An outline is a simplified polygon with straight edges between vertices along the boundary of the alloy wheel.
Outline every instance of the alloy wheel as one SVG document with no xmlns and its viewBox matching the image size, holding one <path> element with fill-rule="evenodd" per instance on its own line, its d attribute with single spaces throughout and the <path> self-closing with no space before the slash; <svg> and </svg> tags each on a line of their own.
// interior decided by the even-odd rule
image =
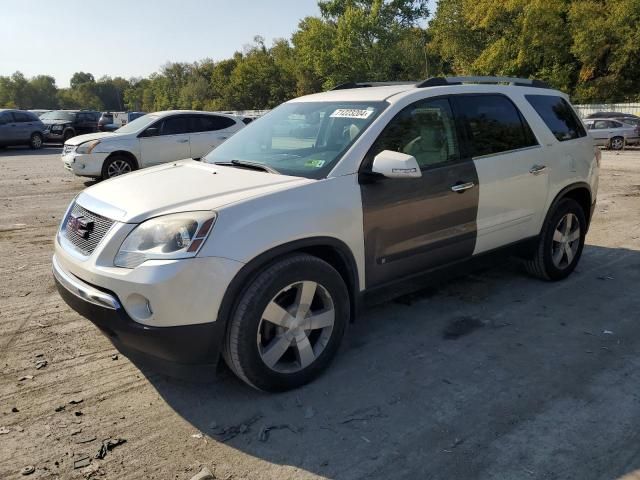
<svg viewBox="0 0 640 480">
<path fill-rule="evenodd" d="M 281 373 L 295 373 L 308 367 L 320 356 L 328 344 L 334 326 L 336 313 L 333 300 L 327 289 L 314 281 L 301 281 L 287 286 L 275 295 L 264 310 L 258 327 L 257 338 L 258 351 L 264 364 L 272 370 Z"/>
<path fill-rule="evenodd" d="M 615 138 L 611 140 L 611 148 L 615 150 L 619 150 L 623 148 L 623 139 L 619 138 Z"/>
<path fill-rule="evenodd" d="M 578 251 L 580 244 L 580 240 L 581 234 L 579 221 L 576 215 L 572 213 L 567 213 L 559 221 L 554 231 L 552 243 L 552 260 L 556 268 L 561 269 L 567 268 L 572 262 Z"/>
<path fill-rule="evenodd" d="M 131 167 L 129 163 L 124 160 L 113 160 L 109 165 L 107 169 L 107 173 L 109 178 L 110 178 L 131 172 Z"/>
</svg>

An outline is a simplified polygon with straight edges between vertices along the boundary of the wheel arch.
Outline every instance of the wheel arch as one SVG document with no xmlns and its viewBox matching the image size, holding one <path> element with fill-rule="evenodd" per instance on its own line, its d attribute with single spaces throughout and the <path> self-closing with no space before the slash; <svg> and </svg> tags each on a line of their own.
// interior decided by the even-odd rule
<svg viewBox="0 0 640 480">
<path fill-rule="evenodd" d="M 114 156 L 123 156 L 132 161 L 133 163 L 134 169 L 140 169 L 139 164 L 136 156 L 132 153 L 128 151 L 124 150 L 118 150 L 111 152 L 107 157 L 104 162 L 106 162 Z"/>
<path fill-rule="evenodd" d="M 578 202 L 583 209 L 587 223 L 587 230 L 588 230 L 590 223 L 592 211 L 593 200 L 591 188 L 589 184 L 585 182 L 576 182 L 565 187 L 558 192 L 548 209 L 544 220 L 543 227 L 549 217 L 553 212 L 560 201 L 566 198 L 570 198 Z"/>
<path fill-rule="evenodd" d="M 257 256 L 245 265 L 235 276 L 227 288 L 219 309 L 217 320 L 225 323 L 224 330 L 225 330 L 231 315 L 244 290 L 253 278 L 266 267 L 284 256 L 299 253 L 305 253 L 320 258 L 335 268 L 344 280 L 349 293 L 350 300 L 351 322 L 355 319 L 360 308 L 359 275 L 355 258 L 347 245 L 342 241 L 332 237 L 312 237 L 289 242 L 270 249 Z"/>
</svg>

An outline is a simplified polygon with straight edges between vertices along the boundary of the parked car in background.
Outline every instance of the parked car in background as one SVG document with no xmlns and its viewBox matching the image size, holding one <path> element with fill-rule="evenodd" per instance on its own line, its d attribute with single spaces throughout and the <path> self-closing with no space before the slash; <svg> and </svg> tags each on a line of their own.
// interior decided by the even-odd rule
<svg viewBox="0 0 640 480">
<path fill-rule="evenodd" d="M 115 112 L 114 115 L 114 120 L 113 122 L 116 129 L 121 127 L 140 117 L 145 115 L 145 112 Z"/>
<path fill-rule="evenodd" d="M 75 137 L 68 140 L 64 144 L 62 158 L 65 168 L 80 176 L 109 178 L 143 168 L 181 159 L 190 158 L 199 159 L 239 130 L 245 126 L 241 117 L 198 111 L 165 111 L 145 115 L 136 119 L 112 133 L 103 132 Z"/>
<path fill-rule="evenodd" d="M 603 146 L 615 150 L 620 150 L 626 145 L 635 145 L 640 143 L 640 126 L 636 126 L 624 123 L 618 120 L 612 119 L 607 119 L 598 118 L 594 119 L 587 119 L 584 122 L 590 135 L 595 141 L 596 145 Z"/>
<path fill-rule="evenodd" d="M 578 265 L 596 200 L 600 155 L 569 102 L 567 95 L 527 78 L 432 78 L 417 84 L 374 86 L 351 83 L 330 91 L 291 100 L 247 126 L 198 162 L 186 160 L 121 177 L 85 189 L 69 206 L 55 240 L 53 271 L 61 297 L 73 308 L 93 322 L 126 354 L 155 362 L 155 367 L 166 368 L 169 363 L 214 366 L 221 355 L 238 378 L 258 389 L 276 391 L 299 387 L 321 374 L 337 353 L 347 328 L 365 302 L 434 280 L 497 251 L 519 253 L 531 274 L 549 282 L 567 278 Z M 316 125 L 315 132 L 291 135 L 291 124 Z M 161 122 L 144 117 L 137 121 L 144 133 Z M 176 116 L 164 121 L 184 125 Z M 576 283 L 564 285 L 567 293 Z"/>
<path fill-rule="evenodd" d="M 12 109 L 0 109 L 0 146 L 27 145 L 34 149 L 38 149 L 42 147 L 45 135 L 45 126 L 38 116 L 34 112 Z"/>
<path fill-rule="evenodd" d="M 618 112 L 604 112 L 597 112 L 587 115 L 584 119 L 603 118 L 624 118 L 626 117 L 631 118 L 635 118 L 640 120 L 639 116 L 633 114 Z"/>
<path fill-rule="evenodd" d="M 628 116 L 624 117 L 611 117 L 612 120 L 616 120 L 616 121 L 630 125 L 636 126 L 640 126 L 640 117 L 633 117 Z"/>
<path fill-rule="evenodd" d="M 97 126 L 98 131 L 111 131 L 116 129 L 111 127 L 113 127 L 113 113 L 109 112 L 102 112 L 98 122 L 98 128 Z"/>
<path fill-rule="evenodd" d="M 86 110 L 56 110 L 44 114 L 40 117 L 46 128 L 45 133 L 47 141 L 63 143 L 74 136 L 84 134 L 96 132 L 98 127 L 98 121 L 101 115 L 101 112 Z"/>
<path fill-rule="evenodd" d="M 51 111 L 52 110 L 44 109 L 31 109 L 29 111 L 35 114 L 39 117 L 40 117 L 45 113 L 47 113 Z"/>
</svg>

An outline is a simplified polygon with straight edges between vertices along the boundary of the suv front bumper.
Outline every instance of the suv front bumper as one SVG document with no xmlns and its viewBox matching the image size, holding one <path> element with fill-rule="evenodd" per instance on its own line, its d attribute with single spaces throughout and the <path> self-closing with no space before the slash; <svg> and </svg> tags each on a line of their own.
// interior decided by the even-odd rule
<svg viewBox="0 0 640 480">
<path fill-rule="evenodd" d="M 160 367 L 165 373 L 183 375 L 182 366 L 199 365 L 209 366 L 217 364 L 224 333 L 224 322 L 219 321 L 172 327 L 153 327 L 136 322 L 127 313 L 120 300 L 114 293 L 89 284 L 63 269 L 54 255 L 53 260 L 53 274 L 57 288 L 61 296 L 70 307 L 93 323 L 109 338 L 116 348 L 135 362 L 149 363 L 153 367 Z"/>
</svg>

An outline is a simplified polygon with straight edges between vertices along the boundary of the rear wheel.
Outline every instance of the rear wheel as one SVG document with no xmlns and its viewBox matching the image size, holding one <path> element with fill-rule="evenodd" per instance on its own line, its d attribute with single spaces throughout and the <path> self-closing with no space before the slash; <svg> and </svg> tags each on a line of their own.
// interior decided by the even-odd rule
<svg viewBox="0 0 640 480">
<path fill-rule="evenodd" d="M 104 162 L 102 170 L 102 178 L 107 179 L 122 175 L 130 172 L 135 169 L 132 161 L 126 157 L 118 155 L 115 155 L 110 157 Z"/>
<path fill-rule="evenodd" d="M 29 144 L 32 149 L 38 149 L 42 148 L 43 144 L 43 138 L 42 134 L 36 132 L 31 135 Z"/>
<path fill-rule="evenodd" d="M 624 146 L 625 142 L 623 137 L 614 137 L 610 140 L 609 145 L 612 150 L 621 150 Z"/>
<path fill-rule="evenodd" d="M 268 391 L 282 391 L 302 386 L 315 378 L 328 366 L 338 350 L 348 323 L 350 308 L 349 295 L 343 279 L 333 267 L 322 260 L 307 254 L 296 254 L 274 263 L 259 274 L 244 291 L 230 320 L 224 346 L 224 356 L 227 363 L 237 376 L 255 388 Z"/>
<path fill-rule="evenodd" d="M 526 260 L 525 265 L 529 273 L 539 278 L 552 281 L 566 278 L 575 268 L 580 258 L 583 249 L 586 232 L 586 220 L 585 213 L 580 205 L 574 199 L 562 199 L 544 225 L 532 258 Z"/>
</svg>

